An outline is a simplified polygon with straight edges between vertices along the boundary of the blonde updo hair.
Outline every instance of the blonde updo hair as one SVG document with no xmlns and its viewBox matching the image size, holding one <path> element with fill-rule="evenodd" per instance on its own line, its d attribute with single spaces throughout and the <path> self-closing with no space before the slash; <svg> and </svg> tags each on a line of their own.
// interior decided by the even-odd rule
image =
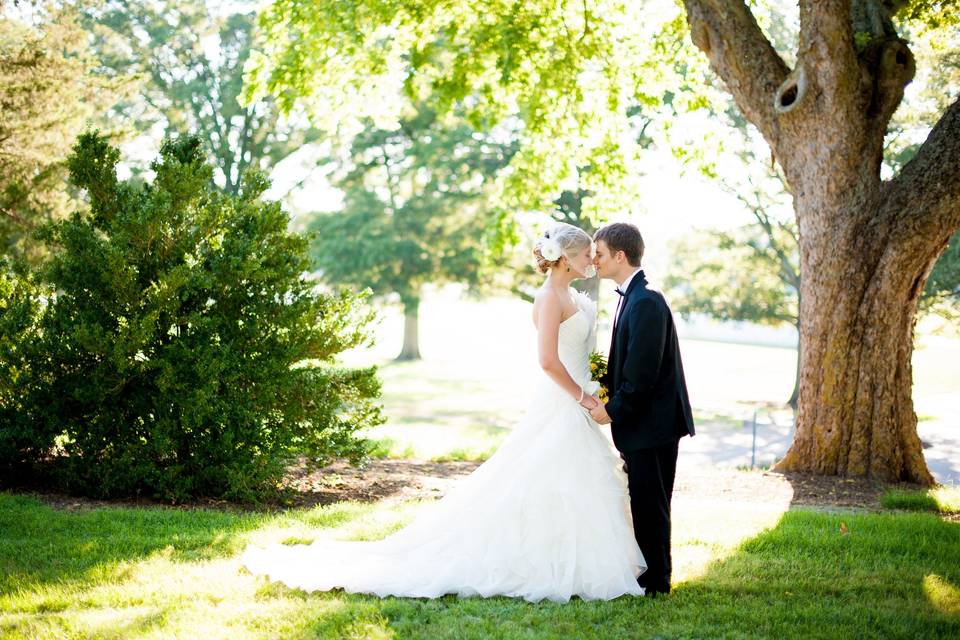
<svg viewBox="0 0 960 640">
<path fill-rule="evenodd" d="M 551 269 L 559 266 L 563 257 L 570 258 L 579 255 L 581 251 L 590 247 L 592 242 L 590 235 L 578 227 L 565 223 L 556 223 L 535 242 L 533 253 L 540 273 L 545 274 Z M 546 245 L 552 245 L 554 241 L 560 247 L 560 255 L 552 260 L 544 256 L 544 252 L 551 255 Z"/>
</svg>

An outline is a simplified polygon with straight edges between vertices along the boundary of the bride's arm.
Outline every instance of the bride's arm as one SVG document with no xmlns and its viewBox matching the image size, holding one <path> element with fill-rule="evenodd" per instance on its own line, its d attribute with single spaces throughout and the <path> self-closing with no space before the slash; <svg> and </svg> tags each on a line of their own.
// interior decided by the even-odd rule
<svg viewBox="0 0 960 640">
<path fill-rule="evenodd" d="M 561 322 L 562 308 L 558 299 L 552 294 L 547 294 L 542 301 L 537 320 L 539 363 L 544 372 L 576 400 L 588 401 L 592 396 L 582 393 L 582 389 L 572 378 L 559 358 L 558 351 L 559 328 Z"/>
</svg>

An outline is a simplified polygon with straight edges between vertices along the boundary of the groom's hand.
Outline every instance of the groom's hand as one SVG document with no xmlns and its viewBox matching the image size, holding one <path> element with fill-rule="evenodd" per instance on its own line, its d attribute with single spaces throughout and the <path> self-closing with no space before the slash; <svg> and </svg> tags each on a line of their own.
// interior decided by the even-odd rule
<svg viewBox="0 0 960 640">
<path fill-rule="evenodd" d="M 597 423 L 602 424 L 608 424 L 612 421 L 605 409 L 605 405 L 601 403 L 598 403 L 597 407 L 591 410 L 591 416 Z"/>
<path fill-rule="evenodd" d="M 589 411 L 593 411 L 596 407 L 600 405 L 599 399 L 595 395 L 585 396 L 580 405 Z"/>
</svg>

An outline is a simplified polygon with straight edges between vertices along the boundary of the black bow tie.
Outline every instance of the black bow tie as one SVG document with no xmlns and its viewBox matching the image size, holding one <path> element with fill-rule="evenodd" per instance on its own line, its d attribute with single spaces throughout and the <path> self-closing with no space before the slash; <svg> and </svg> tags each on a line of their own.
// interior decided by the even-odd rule
<svg viewBox="0 0 960 640">
<path fill-rule="evenodd" d="M 619 288 L 615 288 L 615 292 L 621 296 L 625 296 L 625 292 L 623 291 L 618 287 Z"/>
</svg>

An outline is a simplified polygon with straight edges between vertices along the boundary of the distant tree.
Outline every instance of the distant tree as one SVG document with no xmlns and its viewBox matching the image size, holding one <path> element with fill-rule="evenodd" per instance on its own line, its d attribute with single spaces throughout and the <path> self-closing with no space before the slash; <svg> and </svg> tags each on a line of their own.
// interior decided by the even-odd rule
<svg viewBox="0 0 960 640">
<path fill-rule="evenodd" d="M 789 325 L 797 328 L 799 320 L 798 305 L 799 275 L 796 270 L 797 248 L 789 224 L 774 229 L 769 233 L 759 224 L 726 231 L 700 231 L 671 243 L 672 264 L 664 283 L 670 290 L 671 305 L 676 312 L 688 317 L 693 314 L 702 314 L 721 321 L 741 321 L 773 326 Z M 795 408 L 799 389 L 799 362 L 794 387 L 787 404 Z"/>
<path fill-rule="evenodd" d="M 486 237 L 498 219 L 489 197 L 492 181 L 509 161 L 513 151 L 511 141 L 500 142 L 491 134 L 479 132 L 459 118 L 438 118 L 434 111 L 424 108 L 400 121 L 398 129 L 379 129 L 372 123 L 352 141 L 340 171 L 334 175 L 333 184 L 344 192 L 344 210 L 317 215 L 308 228 L 317 234 L 311 252 L 325 281 L 370 288 L 378 296 L 398 295 L 405 317 L 403 347 L 398 359 L 419 359 L 419 308 L 423 286 L 428 283 L 461 282 L 471 286 L 482 285 L 489 255 Z"/>
<path fill-rule="evenodd" d="M 507 284 L 504 288 L 524 301 L 533 302 L 537 289 L 543 284 L 544 276 L 535 267 L 529 242 L 523 242 L 518 238 L 513 238 L 511 243 L 503 251 L 509 255 L 507 266 L 508 273 L 500 275 Z M 567 223 L 581 228 L 592 236 L 598 228 L 594 218 L 585 214 L 584 207 L 584 200 L 588 199 L 593 192 L 581 188 L 576 190 L 564 190 L 553 203 L 554 208 L 546 212 L 541 224 L 545 228 L 551 224 L 550 220 Z M 599 278 L 586 279 L 573 282 L 574 287 L 588 294 L 596 301 L 599 294 Z"/>
<path fill-rule="evenodd" d="M 269 172 L 281 161 L 303 147 L 323 139 L 324 133 L 304 122 L 281 116 L 275 100 L 269 97 L 247 106 L 241 106 L 237 99 L 242 90 L 244 68 L 250 56 L 255 21 L 254 2 L 234 2 L 238 9 L 246 5 L 252 10 L 221 14 L 213 4 L 186 0 L 92 0 L 76 3 L 96 49 L 107 67 L 117 72 L 134 69 L 141 80 L 138 92 L 122 105 L 121 117 L 145 133 L 159 123 L 170 135 L 189 130 L 202 138 L 204 149 L 215 166 L 215 182 L 229 193 L 237 194 L 243 172 L 250 166 Z"/>
<path fill-rule="evenodd" d="M 951 238 L 947 249 L 938 260 L 928 279 L 920 303 L 921 310 L 927 313 L 934 313 L 954 322 L 960 322 L 960 231 Z"/>
<path fill-rule="evenodd" d="M 66 159 L 78 131 L 88 124 L 102 123 L 109 107 L 131 89 L 131 79 L 123 74 L 109 76 L 100 72 L 100 63 L 87 43 L 86 35 L 69 8 L 57 8 L 38 1 L 36 19 L 29 24 L 5 12 L 0 14 L 0 252 L 36 265 L 45 251 L 31 234 L 44 222 L 65 218 L 70 207 L 72 196 L 67 183 Z M 119 131 L 111 128 L 104 133 L 113 136 Z"/>
</svg>

